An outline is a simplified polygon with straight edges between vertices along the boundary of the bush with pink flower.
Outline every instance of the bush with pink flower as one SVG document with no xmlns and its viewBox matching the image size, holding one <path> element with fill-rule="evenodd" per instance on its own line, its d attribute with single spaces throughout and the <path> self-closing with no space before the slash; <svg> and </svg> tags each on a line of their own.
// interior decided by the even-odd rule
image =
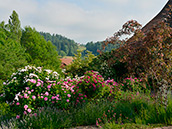
<svg viewBox="0 0 172 129">
<path fill-rule="evenodd" d="M 76 105 L 89 101 L 88 100 L 104 97 L 110 96 L 110 95 L 115 93 L 117 96 L 119 91 L 118 87 L 115 82 L 110 80 L 104 81 L 104 79 L 99 73 L 94 71 L 90 71 L 86 72 L 84 76 L 77 78 L 72 78 L 72 79 L 68 77 L 64 79 L 59 77 L 58 73 L 38 67 L 38 68 L 31 66 L 27 66 L 23 69 L 20 69 L 15 73 L 12 75 L 9 81 L 7 81 L 4 89 L 5 93 L 5 97 L 6 101 L 10 104 L 11 110 L 18 114 L 16 118 L 20 118 L 19 116 L 30 114 L 33 114 L 37 109 L 41 107 L 45 107 L 49 106 L 58 108 L 59 109 L 67 109 L 71 107 L 69 106 Z"/>
<path fill-rule="evenodd" d="M 82 94 L 87 96 L 89 100 L 90 99 L 95 98 L 102 97 L 106 94 L 109 95 L 111 90 L 111 87 L 105 83 L 107 82 L 104 81 L 104 79 L 98 72 L 94 71 L 87 71 L 77 84 L 77 86 L 75 88 L 82 91 L 79 91 L 83 93 Z"/>
<path fill-rule="evenodd" d="M 44 69 L 41 67 L 28 66 L 30 65 L 26 66 L 22 69 L 18 69 L 18 71 L 17 72 L 12 74 L 10 78 L 4 84 L 5 98 L 8 103 L 13 103 L 13 101 L 17 94 L 18 94 L 27 90 L 29 95 L 31 92 L 29 91 L 39 86 L 41 86 L 42 87 L 46 81 L 59 80 L 60 76 L 57 72 L 50 70 Z M 30 90 L 27 89 L 30 88 Z"/>
<path fill-rule="evenodd" d="M 137 92 L 141 92 L 145 90 L 146 90 L 146 86 L 145 88 L 143 84 L 142 85 L 142 80 L 135 77 L 136 78 L 129 77 L 131 78 L 125 78 L 122 84 L 121 85 L 122 90 L 126 91 L 129 90 L 127 91 Z"/>
<path fill-rule="evenodd" d="M 60 80 L 60 77 L 58 73 L 54 71 L 41 68 L 42 67 L 37 67 L 37 68 L 33 66 L 25 66 L 25 68 L 21 69 L 20 69 L 15 73 L 12 74 L 11 78 L 4 83 L 5 84 L 4 87 L 5 95 L 4 93 L 5 101 L 7 101 L 10 105 L 11 109 L 17 113 L 27 111 L 25 112 L 29 113 L 36 109 L 37 107 L 49 105 L 52 103 L 51 99 L 55 90 L 50 88 L 57 84 L 55 83 Z M 25 110 L 24 105 L 28 105 L 28 110 Z"/>
</svg>

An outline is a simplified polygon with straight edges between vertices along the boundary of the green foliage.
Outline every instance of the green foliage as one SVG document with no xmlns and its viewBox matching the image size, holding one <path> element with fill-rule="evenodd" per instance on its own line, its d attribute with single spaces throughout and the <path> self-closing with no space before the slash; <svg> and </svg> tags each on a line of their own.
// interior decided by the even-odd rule
<svg viewBox="0 0 172 129">
<path fill-rule="evenodd" d="M 17 11 L 13 11 L 11 16 L 10 17 L 9 22 L 7 26 L 7 27 L 11 33 L 10 38 L 11 38 L 17 41 L 17 42 L 21 42 L 20 41 L 22 34 L 21 28 L 20 25 L 20 21 L 17 13 L 15 12 Z"/>
<path fill-rule="evenodd" d="M 73 57 L 73 62 L 69 65 L 66 67 L 66 71 L 68 74 L 68 72 L 74 76 L 76 75 L 81 76 L 87 71 L 90 70 L 92 70 L 92 66 L 89 65 L 93 60 L 95 57 L 92 53 L 88 51 L 86 56 L 83 58 L 82 57 L 81 51 L 77 51 L 79 52 L 74 56 L 76 57 Z"/>
<path fill-rule="evenodd" d="M 60 55 L 63 57 L 67 55 L 66 54 L 62 49 L 59 54 Z"/>
<path fill-rule="evenodd" d="M 58 54 L 55 48 L 50 41 L 46 42 L 46 41 L 36 30 L 31 28 L 32 27 L 25 27 L 25 31 L 24 29 L 21 40 L 21 44 L 26 50 L 26 54 L 28 55 L 27 60 L 29 64 L 33 64 L 38 67 L 39 66 L 43 66 L 47 68 L 53 69 L 54 70 L 58 70 L 60 65 L 60 61 L 58 57 Z"/>
<path fill-rule="evenodd" d="M 105 45 L 119 43 L 119 39 L 122 35 L 134 33 L 134 36 L 130 39 L 121 41 L 121 44 L 119 48 L 111 52 L 111 56 L 113 56 L 113 58 L 111 58 L 107 59 L 108 66 L 110 66 L 119 61 L 125 64 L 126 67 L 128 71 L 128 76 L 136 76 L 140 78 L 142 78 L 143 81 L 148 84 L 151 77 L 151 83 L 153 87 L 154 91 L 158 97 L 156 98 L 161 98 L 161 105 L 163 102 L 165 109 L 167 105 L 166 99 L 167 101 L 167 92 L 164 92 L 164 90 L 158 90 L 160 89 L 164 89 L 167 91 L 171 89 L 172 77 L 172 69 L 171 65 L 172 59 L 172 46 L 171 42 L 172 38 L 172 29 L 169 25 L 169 24 L 164 21 L 160 21 L 156 26 L 152 26 L 149 31 L 143 32 L 140 28 L 140 24 L 136 21 L 130 20 L 132 21 L 129 21 L 124 24 L 122 29 L 115 33 L 113 37 L 107 39 L 105 43 Z"/>
<path fill-rule="evenodd" d="M 102 126 L 104 123 L 107 128 L 108 123 L 115 122 L 115 124 L 119 124 L 117 125 L 113 125 L 114 127 L 128 123 L 133 123 L 141 125 L 158 124 L 163 124 L 167 125 L 171 123 L 171 115 L 169 114 L 171 111 L 171 103 L 170 103 L 167 107 L 167 108 L 168 114 L 165 110 L 162 106 L 160 106 L 156 107 L 154 104 L 155 101 L 147 94 L 136 94 L 129 92 L 123 92 L 122 95 L 121 100 L 115 102 L 114 104 L 114 101 L 110 107 L 109 105 L 109 109 L 105 110 L 101 117 L 97 118 L 97 122 L 95 123 L 99 126 Z M 171 99 L 167 99 L 171 101 Z"/>
<path fill-rule="evenodd" d="M 56 34 L 56 35 L 54 34 L 52 35 L 49 33 L 40 32 L 41 35 L 43 35 L 46 41 L 51 41 L 53 44 L 54 45 L 56 46 L 56 50 L 57 50 L 59 55 L 62 56 L 64 56 L 64 53 L 65 51 L 65 55 L 68 56 L 75 56 L 73 55 L 77 53 L 78 45 L 78 44 L 74 42 L 74 41 L 67 38 L 63 36 Z"/>
<path fill-rule="evenodd" d="M 4 22 L 1 22 L 0 25 L 0 61 L 0 94 L 2 91 L 2 85 L 3 81 L 5 81 L 10 75 L 13 72 L 17 69 L 21 67 L 22 67 L 27 64 L 27 62 L 25 56 L 25 48 L 23 48 L 20 44 L 20 33 L 21 29 L 19 23 L 17 14 L 14 11 L 13 13 L 10 20 L 11 21 L 10 24 L 6 24 L 6 26 Z M 16 29 L 13 32 L 12 28 Z M 9 30 L 9 26 L 11 27 Z"/>
<path fill-rule="evenodd" d="M 115 79 L 115 81 L 121 81 L 125 76 L 126 78 L 126 75 L 128 71 L 126 67 L 125 68 L 126 64 L 121 62 L 117 59 L 118 58 L 113 57 L 112 52 L 104 52 L 106 53 L 102 53 L 102 54 L 97 56 L 97 58 L 93 58 L 95 59 L 90 63 L 90 66 L 92 66 L 92 69 L 99 72 L 105 79 L 110 79 L 108 78 Z M 113 62 L 108 62 L 111 60 Z"/>
<path fill-rule="evenodd" d="M 98 72 L 92 71 L 87 71 L 78 83 L 77 86 L 78 89 L 81 89 L 81 92 L 85 94 L 88 98 L 88 99 L 95 98 L 102 96 L 104 96 L 104 94 L 102 93 L 107 86 L 105 83 L 104 78 L 102 78 L 102 77 Z M 110 87 L 108 88 L 106 92 L 109 92 L 110 94 Z"/>
<path fill-rule="evenodd" d="M 122 90 L 124 91 L 128 91 L 126 90 L 133 92 L 139 92 L 137 93 L 141 92 L 140 93 L 145 91 L 146 89 L 146 87 L 143 87 L 142 80 L 135 77 L 136 78 L 129 77 L 131 78 L 125 78 L 122 84 Z"/>
<path fill-rule="evenodd" d="M 113 45 L 111 44 L 107 45 L 105 49 L 103 51 L 102 48 L 103 50 L 103 46 L 104 42 L 98 42 L 92 43 L 94 42 L 88 42 L 85 46 L 86 49 L 82 52 L 83 57 L 87 52 L 88 51 L 92 52 L 95 56 L 99 55 L 99 53 L 100 55 L 99 50 L 101 50 L 104 52 L 109 52 L 114 49 L 118 48 L 118 43 L 117 45 Z"/>
<path fill-rule="evenodd" d="M 19 68 L 17 72 L 12 74 L 10 78 L 4 83 L 5 99 L 9 103 L 13 103 L 14 100 L 16 100 L 16 96 L 20 96 L 16 94 L 23 94 L 28 94 L 29 96 L 29 93 L 24 93 L 28 91 L 29 91 L 33 89 L 32 94 L 33 95 L 40 94 L 42 93 L 38 93 L 47 89 L 45 88 L 40 89 L 41 86 L 43 86 L 43 82 L 45 82 L 44 86 L 45 85 L 49 85 L 48 81 L 54 81 L 59 79 L 59 74 L 50 70 L 43 69 L 40 67 L 38 67 L 30 66 L 29 65 L 27 66 L 24 67 L 26 68 L 20 69 Z M 24 98 L 24 95 L 23 96 Z"/>
</svg>

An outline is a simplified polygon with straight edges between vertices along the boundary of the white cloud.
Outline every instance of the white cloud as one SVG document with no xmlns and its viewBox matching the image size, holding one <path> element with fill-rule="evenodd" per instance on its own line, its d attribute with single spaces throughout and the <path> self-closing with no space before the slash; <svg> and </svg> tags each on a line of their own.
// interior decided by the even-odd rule
<svg viewBox="0 0 172 129">
<path fill-rule="evenodd" d="M 43 31 L 47 32 L 60 34 L 73 39 L 78 42 L 85 43 L 89 41 L 94 41 L 103 40 L 107 37 L 113 35 L 113 33 L 121 28 L 121 27 L 127 20 L 134 19 L 138 20 L 140 23 L 144 24 L 149 21 L 152 17 L 156 15 L 165 3 L 164 1 L 160 0 L 141 0 L 143 1 L 135 0 L 90 0 L 86 1 L 82 0 L 71 0 L 70 2 L 66 0 L 45 0 L 47 1 L 41 0 L 0 0 L 0 21 L 4 20 L 7 21 L 13 10 L 16 10 L 20 17 L 21 22 L 23 27 L 27 25 L 34 27 L 39 31 Z"/>
<path fill-rule="evenodd" d="M 130 1 L 132 0 L 99 0 L 102 1 L 108 3 L 106 2 L 112 3 L 121 4 L 125 4 L 129 2 Z"/>
</svg>

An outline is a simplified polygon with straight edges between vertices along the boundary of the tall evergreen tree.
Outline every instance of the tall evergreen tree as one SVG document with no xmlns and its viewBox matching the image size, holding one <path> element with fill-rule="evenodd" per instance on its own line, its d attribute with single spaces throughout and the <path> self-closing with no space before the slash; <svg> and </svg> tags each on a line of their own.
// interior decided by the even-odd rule
<svg viewBox="0 0 172 129">
<path fill-rule="evenodd" d="M 13 11 L 12 15 L 10 17 L 9 22 L 8 20 L 9 30 L 11 33 L 12 35 L 10 36 L 18 42 L 20 42 L 20 40 L 22 35 L 21 26 L 18 14 L 17 15 L 16 11 Z"/>
<path fill-rule="evenodd" d="M 2 82 L 6 80 L 15 70 L 26 65 L 27 63 L 26 59 L 25 58 L 25 50 L 16 39 L 12 38 L 11 35 L 14 35 L 13 30 L 9 31 L 8 28 L 9 25 L 7 23 L 5 26 L 5 22 L 1 22 L 0 25 L 0 91 L 1 93 L 2 83 Z"/>
</svg>

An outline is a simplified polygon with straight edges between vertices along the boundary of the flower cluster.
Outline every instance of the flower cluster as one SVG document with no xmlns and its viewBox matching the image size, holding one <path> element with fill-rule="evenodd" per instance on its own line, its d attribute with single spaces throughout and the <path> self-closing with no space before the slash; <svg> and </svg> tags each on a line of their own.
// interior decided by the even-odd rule
<svg viewBox="0 0 172 129">
<path fill-rule="evenodd" d="M 121 93 L 120 85 L 118 83 L 113 80 L 115 79 L 110 79 L 112 80 L 106 80 L 105 82 L 107 86 L 106 88 L 109 87 L 110 89 L 110 94 L 107 95 L 109 95 L 108 98 L 110 97 L 114 99 L 114 98 L 119 99 L 120 99 Z"/>
<path fill-rule="evenodd" d="M 77 87 L 76 88 L 80 89 L 82 93 L 86 95 L 89 98 L 93 98 L 97 97 L 101 95 L 101 96 L 104 94 L 102 94 L 104 90 L 103 91 L 104 87 L 108 87 L 107 86 L 104 80 L 104 79 L 98 72 L 92 71 L 87 71 L 77 84 Z"/>
<path fill-rule="evenodd" d="M 143 87 L 142 82 L 142 80 L 135 77 L 136 78 L 129 77 L 131 78 L 125 78 L 122 84 L 121 83 L 122 89 L 122 90 L 126 91 L 129 90 L 127 91 L 137 92 L 141 92 L 141 91 L 146 89 L 146 87 Z"/>
<path fill-rule="evenodd" d="M 26 68 L 20 69 L 19 68 L 17 72 L 12 74 L 10 79 L 5 82 L 4 81 L 5 88 L 4 86 L 5 95 L 5 99 L 10 103 L 12 103 L 16 95 L 20 93 L 24 90 L 27 90 L 24 88 L 28 87 L 33 86 L 31 85 L 36 84 L 35 87 L 38 87 L 36 86 L 41 85 L 42 88 L 43 86 L 43 82 L 55 80 L 59 80 L 60 78 L 59 74 L 56 72 L 50 70 L 47 72 L 49 70 L 42 69 L 44 68 L 40 67 L 28 66 L 30 65 L 26 66 L 24 67 Z"/>
</svg>

